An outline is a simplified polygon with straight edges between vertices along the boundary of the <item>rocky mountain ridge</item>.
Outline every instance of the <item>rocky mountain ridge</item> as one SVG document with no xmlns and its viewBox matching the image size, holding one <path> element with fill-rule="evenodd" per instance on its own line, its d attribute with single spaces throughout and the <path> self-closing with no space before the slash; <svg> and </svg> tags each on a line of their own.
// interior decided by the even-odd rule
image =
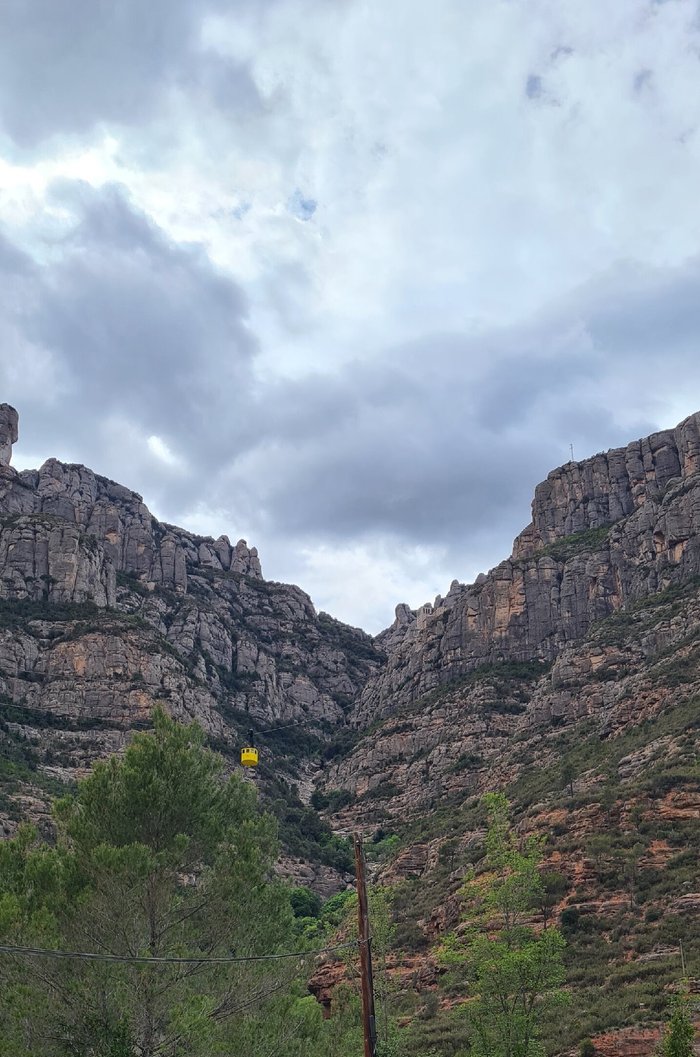
<svg viewBox="0 0 700 1057">
<path fill-rule="evenodd" d="M 378 637 L 387 654 L 387 663 L 371 675 L 348 718 L 356 730 L 355 745 L 325 770 L 320 788 L 334 827 L 365 831 L 380 884 L 392 886 L 398 941 L 391 971 L 398 985 L 408 973 L 418 994 L 418 1024 L 427 994 L 433 1014 L 413 1035 L 414 1043 L 450 1054 L 465 1045 L 459 1018 L 450 1012 L 470 995 L 470 982 L 441 967 L 437 950 L 444 935 L 462 928 L 461 883 L 483 858 L 483 793 L 498 789 L 508 795 L 520 831 L 546 838 L 545 871 L 555 884 L 545 912 L 561 925 L 567 940 L 568 981 L 577 1014 L 544 1027 L 548 1052 L 574 1057 L 587 1034 L 597 1054 L 652 1056 L 659 1036 L 659 1020 L 684 965 L 695 987 L 700 976 L 700 505 L 700 415 L 693 415 L 678 427 L 613 452 L 555 470 L 535 492 L 532 522 L 516 540 L 511 557 L 470 586 L 454 582 L 446 598 L 414 611 L 399 605 L 394 625 Z M 332 973 L 315 981 L 323 1001 L 332 994 Z"/>
<path fill-rule="evenodd" d="M 470 586 L 453 581 L 448 594 L 414 614 L 404 605 L 397 607 L 395 624 L 377 639 L 388 652 L 387 667 L 367 683 L 350 719 L 358 728 L 485 664 L 512 662 L 553 662 L 569 643 L 580 641 L 594 623 L 665 588 L 700 574 L 700 414 L 694 414 L 675 428 L 580 463 L 569 463 L 554 471 L 535 489 L 532 523 L 516 538 L 512 555 Z"/>
<path fill-rule="evenodd" d="M 196 719 L 219 748 L 234 759 L 243 731 L 296 723 L 289 737 L 294 749 L 281 747 L 281 768 L 287 780 L 304 785 L 303 762 L 326 742 L 382 655 L 367 635 L 318 612 L 301 588 L 264 581 L 257 551 L 242 539 L 233 547 L 224 535 L 215 541 L 157 521 L 139 495 L 83 467 L 49 459 L 39 470 L 16 472 L 10 465 L 11 448 L 18 434 L 18 415 L 9 405 L 0 405 L 0 704 L 9 738 L 28 752 L 40 775 L 67 781 L 83 773 L 95 758 L 120 749 L 132 730 L 147 724 L 154 705 L 162 701 L 179 720 Z M 6 819 L 25 810 L 21 802 L 6 804 Z M 28 796 L 21 781 L 14 797 Z"/>
</svg>

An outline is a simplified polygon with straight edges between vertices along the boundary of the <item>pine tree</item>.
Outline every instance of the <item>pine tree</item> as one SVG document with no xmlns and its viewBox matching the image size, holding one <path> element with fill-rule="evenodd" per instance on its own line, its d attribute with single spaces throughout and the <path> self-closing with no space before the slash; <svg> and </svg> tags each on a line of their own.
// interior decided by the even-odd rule
<svg viewBox="0 0 700 1057">
<path fill-rule="evenodd" d="M 202 745 L 203 735 L 197 726 L 182 727 L 158 711 L 153 733 L 137 735 L 123 755 L 98 764 L 74 794 L 54 805 L 58 839 L 55 849 L 40 845 L 25 832 L 0 855 L 0 925 L 17 938 L 47 946 L 133 957 L 202 957 L 188 965 L 38 960 L 27 965 L 23 979 L 14 976 L 0 998 L 0 1013 L 9 1030 L 15 1022 L 13 1057 L 76 1054 L 92 1057 L 150 1057 L 179 1053 L 210 1054 L 226 1039 L 226 1053 L 239 1053 L 230 1024 L 287 987 L 287 964 L 210 965 L 205 958 L 256 955 L 290 947 L 291 913 L 287 891 L 270 877 L 277 849 L 275 821 L 258 811 L 252 787 L 236 778 L 224 779 L 221 760 Z M 22 997 L 33 996 L 28 1010 Z"/>
</svg>

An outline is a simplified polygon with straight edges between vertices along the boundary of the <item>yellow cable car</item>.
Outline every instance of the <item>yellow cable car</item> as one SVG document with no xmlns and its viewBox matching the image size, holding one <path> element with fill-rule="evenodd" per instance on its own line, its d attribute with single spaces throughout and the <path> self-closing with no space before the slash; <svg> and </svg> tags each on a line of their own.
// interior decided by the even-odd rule
<svg viewBox="0 0 700 1057">
<path fill-rule="evenodd" d="M 257 767 L 259 762 L 259 752 L 254 743 L 255 739 L 252 729 L 249 733 L 249 738 L 248 743 L 243 746 L 240 753 L 240 762 L 243 767 Z"/>
<path fill-rule="evenodd" d="M 259 760 L 259 756 L 258 749 L 252 746 L 248 746 L 241 749 L 240 760 L 241 765 L 245 767 L 257 767 Z"/>
</svg>

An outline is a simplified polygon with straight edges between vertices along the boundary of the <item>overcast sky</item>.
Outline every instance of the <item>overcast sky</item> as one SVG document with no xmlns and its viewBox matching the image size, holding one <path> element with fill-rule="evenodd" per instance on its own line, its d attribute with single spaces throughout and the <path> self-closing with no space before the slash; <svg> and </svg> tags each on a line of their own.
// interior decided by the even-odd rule
<svg viewBox="0 0 700 1057">
<path fill-rule="evenodd" d="M 416 605 L 501 561 L 528 520 L 533 486 L 570 453 L 579 459 L 669 425 L 700 408 L 700 28 L 696 0 L 98 0 L 5 0 L 0 6 L 0 397 L 19 408 L 21 436 L 14 465 L 34 467 L 50 456 L 81 462 L 140 491 L 157 516 L 192 529 L 258 545 L 266 577 L 300 583 L 322 609 L 374 632 L 391 622 L 397 601 Z"/>
</svg>

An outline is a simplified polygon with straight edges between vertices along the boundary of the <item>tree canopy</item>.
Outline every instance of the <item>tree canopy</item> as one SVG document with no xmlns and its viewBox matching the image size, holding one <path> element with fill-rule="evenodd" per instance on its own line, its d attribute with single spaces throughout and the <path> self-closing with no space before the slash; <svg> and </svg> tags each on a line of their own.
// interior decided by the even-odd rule
<svg viewBox="0 0 700 1057">
<path fill-rule="evenodd" d="M 290 946 L 292 917 L 287 890 L 271 874 L 277 851 L 275 820 L 258 810 L 254 789 L 236 777 L 224 778 L 222 760 L 203 746 L 199 727 L 178 725 L 160 710 L 154 717 L 154 732 L 137 735 L 123 755 L 98 764 L 75 792 L 55 803 L 56 845 L 48 847 L 29 826 L 0 847 L 0 928 L 3 941 L 137 958 L 202 958 L 189 963 L 99 962 L 42 958 L 2 965 L 2 1039 L 0 1052 L 15 1057 L 175 1057 L 180 1054 L 212 1054 L 226 1039 L 227 1053 L 238 1053 L 230 1023 L 288 987 L 290 973 L 299 969 L 286 963 L 208 964 L 207 958 L 269 954 Z"/>
</svg>

